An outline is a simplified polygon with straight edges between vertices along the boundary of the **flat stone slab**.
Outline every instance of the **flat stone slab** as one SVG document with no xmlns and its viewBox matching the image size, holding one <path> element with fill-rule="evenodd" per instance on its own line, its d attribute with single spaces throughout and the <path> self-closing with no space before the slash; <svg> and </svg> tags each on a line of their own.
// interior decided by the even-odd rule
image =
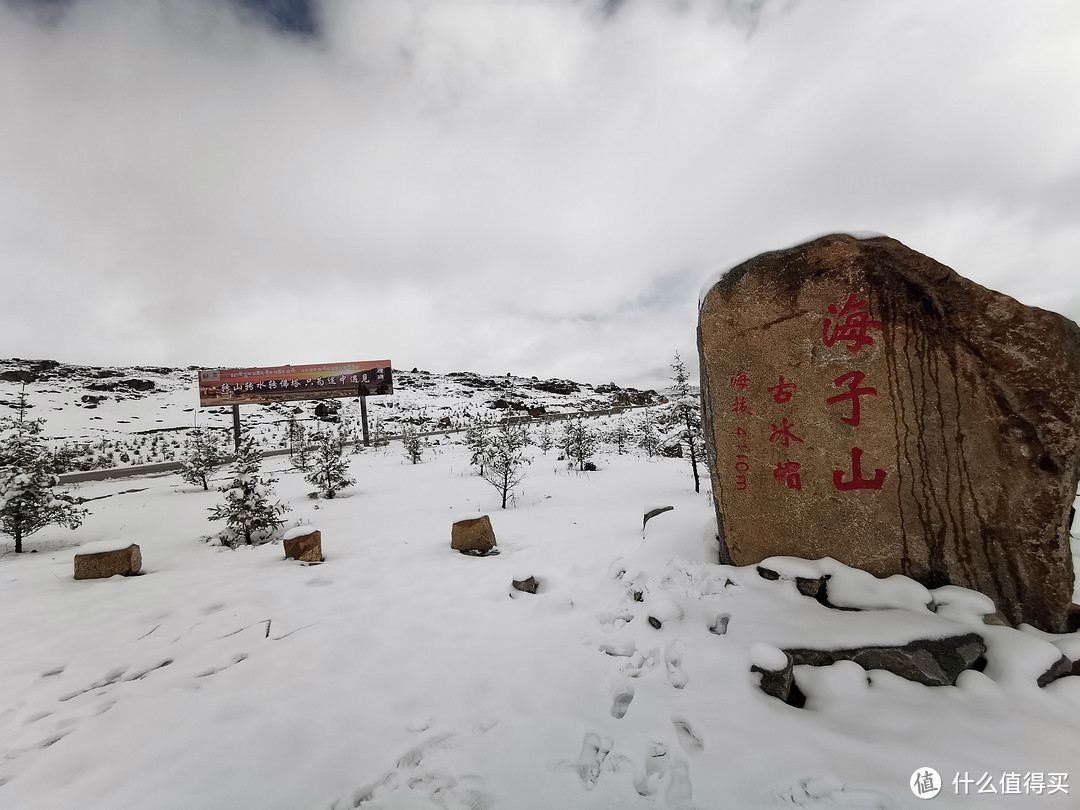
<svg viewBox="0 0 1080 810">
<path fill-rule="evenodd" d="M 106 578 L 117 575 L 130 576 L 140 572 L 142 563 L 141 550 L 139 545 L 132 543 L 124 545 L 109 541 L 103 541 L 85 546 L 74 558 L 74 576 L 75 580 L 99 578 Z"/>
<path fill-rule="evenodd" d="M 1067 631 L 1073 579 L 1068 520 L 1080 473 L 1080 327 L 1058 314 L 1026 306 L 959 276 L 953 270 L 887 237 L 861 238 L 836 234 L 749 260 L 720 277 L 703 298 L 698 329 L 705 430 L 724 563 L 751 566 L 770 556 L 829 557 L 881 577 L 902 573 L 933 589 L 951 583 L 988 594 L 1011 624 L 1026 622 L 1049 632 Z"/>
</svg>

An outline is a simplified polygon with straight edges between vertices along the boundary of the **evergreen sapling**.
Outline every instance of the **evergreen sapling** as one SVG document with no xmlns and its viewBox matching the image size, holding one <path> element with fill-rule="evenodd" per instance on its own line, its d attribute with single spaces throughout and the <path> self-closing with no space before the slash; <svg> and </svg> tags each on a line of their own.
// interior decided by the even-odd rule
<svg viewBox="0 0 1080 810">
<path fill-rule="evenodd" d="M 57 471 L 59 463 L 41 436 L 44 419 L 26 419 L 27 402 L 25 392 L 19 392 L 18 417 L 8 416 L 0 418 L 0 532 L 15 539 L 15 553 L 23 553 L 23 540 L 48 525 L 58 525 L 72 529 L 79 526 L 87 512 L 73 496 L 55 490 L 59 485 Z"/>
<path fill-rule="evenodd" d="M 402 429 L 401 436 L 405 455 L 414 465 L 420 462 L 423 451 L 423 444 L 419 430 L 414 424 L 405 424 Z"/>
<path fill-rule="evenodd" d="M 539 448 L 546 454 L 554 445 L 554 438 L 552 429 L 550 423 L 544 420 L 539 428 L 537 442 Z"/>
<path fill-rule="evenodd" d="M 661 445 L 661 438 L 654 422 L 650 414 L 646 413 L 637 425 L 636 437 L 637 445 L 646 455 L 650 459 L 654 458 L 659 453 Z"/>
<path fill-rule="evenodd" d="M 344 442 L 339 435 L 330 428 L 317 432 L 312 457 L 312 470 L 304 477 L 307 482 L 317 487 L 325 498 L 332 499 L 337 492 L 356 483 L 349 475 L 349 465 L 343 456 Z"/>
<path fill-rule="evenodd" d="M 219 490 L 225 494 L 225 502 L 211 508 L 211 520 L 226 520 L 226 527 L 221 534 L 223 544 L 234 546 L 242 539 L 249 546 L 255 538 L 267 539 L 285 523 L 280 517 L 289 510 L 287 506 L 273 499 L 273 485 L 277 480 L 261 473 L 262 458 L 253 438 L 249 436 L 242 438 L 231 471 L 231 481 Z"/>
<path fill-rule="evenodd" d="M 528 462 L 524 455 L 524 449 L 528 443 L 528 431 L 524 424 L 506 419 L 497 425 L 485 454 L 487 463 L 482 468 L 480 475 L 499 492 L 501 499 L 501 508 L 505 509 L 508 499 L 513 500 L 514 493 L 525 477 L 524 467 Z"/>
<path fill-rule="evenodd" d="M 692 392 L 684 363 L 676 351 L 672 366 L 671 408 L 668 415 L 668 421 L 676 430 L 681 444 L 685 447 L 692 469 L 695 487 L 695 492 L 700 492 L 700 479 L 698 469 L 698 460 L 704 461 L 704 440 L 699 397 Z"/>
<path fill-rule="evenodd" d="M 210 477 L 215 469 L 223 463 L 225 457 L 222 447 L 210 430 L 206 428 L 195 428 L 190 434 L 184 448 L 180 474 L 183 480 L 194 485 L 202 486 L 204 491 L 208 491 Z"/>
<path fill-rule="evenodd" d="M 590 459 L 597 449 L 599 442 L 597 432 L 579 417 L 567 425 L 567 453 L 572 462 L 577 462 L 579 466 L 579 471 L 585 471 L 590 466 Z"/>
<path fill-rule="evenodd" d="M 485 465 L 490 443 L 488 435 L 491 423 L 484 414 L 480 413 L 470 418 L 467 424 L 465 434 L 465 442 L 467 447 L 471 452 L 470 464 L 478 468 L 478 474 L 484 477 Z"/>
</svg>

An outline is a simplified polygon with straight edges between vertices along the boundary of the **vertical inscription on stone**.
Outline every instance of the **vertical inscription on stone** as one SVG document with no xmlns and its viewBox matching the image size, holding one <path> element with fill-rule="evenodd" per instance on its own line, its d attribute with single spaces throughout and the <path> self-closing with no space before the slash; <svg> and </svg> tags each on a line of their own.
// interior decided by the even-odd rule
<svg viewBox="0 0 1080 810">
<path fill-rule="evenodd" d="M 866 240 L 837 235 L 749 260 L 720 278 L 702 302 L 699 336 L 706 432 L 724 561 L 749 565 L 769 556 L 832 557 L 882 576 L 902 572 L 931 586 L 952 583 L 987 592 L 1009 618 L 1060 632 L 1071 601 L 1072 568 L 1066 522 L 1080 472 L 1080 328 L 1060 316 L 1027 307 L 963 279 L 942 265 L 885 237 Z"/>
</svg>

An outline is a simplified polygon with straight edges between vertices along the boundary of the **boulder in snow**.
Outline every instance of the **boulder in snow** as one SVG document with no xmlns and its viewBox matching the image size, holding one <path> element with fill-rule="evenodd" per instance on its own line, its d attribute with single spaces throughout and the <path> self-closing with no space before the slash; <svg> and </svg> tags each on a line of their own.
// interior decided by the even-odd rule
<svg viewBox="0 0 1080 810">
<path fill-rule="evenodd" d="M 512 580 L 512 585 L 514 589 L 531 594 L 537 593 L 539 584 L 534 576 L 530 576 L 521 580 Z"/>
<path fill-rule="evenodd" d="M 451 548 L 463 553 L 474 554 L 487 554 L 492 552 L 496 545 L 496 538 L 488 515 L 483 515 L 474 518 L 457 521 L 452 526 Z"/>
<path fill-rule="evenodd" d="M 805 665 L 823 667 L 842 661 L 854 662 L 865 670 L 884 670 L 908 680 L 928 686 L 954 685 L 962 672 L 978 667 L 988 649 L 984 640 L 977 633 L 966 633 L 937 639 L 918 639 L 902 646 L 871 646 L 836 650 L 794 648 L 775 651 L 773 656 L 766 658 L 752 649 L 750 671 L 761 674 L 760 688 L 768 694 L 797 707 L 804 705 L 804 698 L 793 681 L 793 667 Z"/>
<path fill-rule="evenodd" d="M 1073 578 L 1068 522 L 1080 472 L 1080 327 L 1060 315 L 1026 306 L 965 279 L 947 267 L 887 237 L 829 235 L 792 248 L 760 255 L 728 271 L 706 291 L 699 316 L 699 347 L 705 428 L 724 564 L 751 565 L 771 556 L 831 557 L 879 577 L 903 573 L 930 588 L 952 584 L 986 593 L 1013 625 L 1025 622 L 1056 634 L 1067 630 Z"/>
<path fill-rule="evenodd" d="M 321 547 L 321 532 L 309 526 L 304 526 L 288 531 L 283 539 L 283 545 L 285 557 L 304 562 L 323 562 L 323 557 Z"/>
</svg>

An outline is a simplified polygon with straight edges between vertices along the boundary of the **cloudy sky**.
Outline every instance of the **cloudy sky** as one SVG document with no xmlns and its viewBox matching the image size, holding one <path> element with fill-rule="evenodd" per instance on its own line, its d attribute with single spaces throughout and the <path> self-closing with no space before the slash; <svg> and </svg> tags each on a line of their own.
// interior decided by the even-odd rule
<svg viewBox="0 0 1080 810">
<path fill-rule="evenodd" d="M 277 15 L 241 13 L 222 0 L 0 0 L 0 354 L 90 364 L 249 366 L 391 358 L 397 367 L 563 377 L 646 387 L 662 384 L 676 349 L 693 364 L 699 289 L 714 272 L 757 253 L 837 230 L 866 229 L 888 234 L 987 286 L 1080 320 L 1080 4 L 1072 0 L 321 0 L 276 0 Z"/>
</svg>

